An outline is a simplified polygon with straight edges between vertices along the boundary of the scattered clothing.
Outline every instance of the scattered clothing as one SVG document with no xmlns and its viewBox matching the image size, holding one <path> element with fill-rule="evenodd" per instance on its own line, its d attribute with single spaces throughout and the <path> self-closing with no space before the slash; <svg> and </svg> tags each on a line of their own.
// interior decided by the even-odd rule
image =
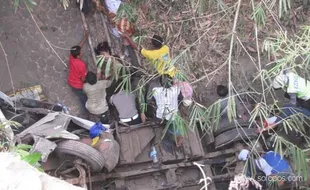
<svg viewBox="0 0 310 190">
<path fill-rule="evenodd" d="M 68 83 L 70 86 L 76 89 L 82 89 L 83 87 L 83 80 L 86 76 L 87 72 L 86 64 L 80 59 L 79 58 L 75 58 L 71 55 L 70 54 L 69 61 L 69 68 Z"/>
<path fill-rule="evenodd" d="M 173 86 L 169 88 L 157 87 L 156 86 L 153 90 L 153 96 L 155 99 L 157 107 L 156 113 L 156 117 L 160 119 L 165 119 L 169 121 L 171 119 L 174 114 L 178 112 L 178 99 L 180 92 L 180 88 L 175 86 Z"/>
<path fill-rule="evenodd" d="M 97 81 L 97 83 L 93 85 L 88 84 L 90 83 L 85 83 L 83 89 L 85 92 L 88 98 L 87 102 L 86 103 L 86 107 L 90 113 L 97 115 L 100 115 L 104 113 L 108 110 L 108 105 L 106 99 L 106 88 L 107 88 L 111 85 L 111 81 L 105 80 L 100 80 L 102 81 Z"/>
<path fill-rule="evenodd" d="M 121 121 L 130 125 L 138 124 L 142 122 L 137 110 L 136 106 L 135 95 L 132 93 L 124 91 L 119 91 L 119 92 L 111 96 L 110 101 L 111 104 L 116 107 L 117 110 L 119 114 L 120 121 Z"/>
<path fill-rule="evenodd" d="M 111 31 L 114 36 L 119 38 L 120 37 L 120 33 L 127 34 L 125 35 L 131 36 L 134 34 L 135 30 L 133 23 L 131 23 L 128 19 L 123 17 L 121 18 L 117 18 L 117 13 L 120 6 L 122 2 L 121 0 L 105 0 L 106 7 L 108 11 L 108 15 L 109 21 L 111 25 Z M 98 2 L 97 5 L 99 2 L 98 0 Z"/>
<path fill-rule="evenodd" d="M 169 65 L 171 60 L 170 55 L 169 48 L 167 45 L 163 45 L 160 49 L 154 50 L 149 50 L 143 49 L 141 50 L 141 54 L 147 59 L 151 61 L 151 62 L 155 67 L 159 74 L 164 75 L 162 74 L 167 74 L 171 77 L 174 77 L 176 74 L 176 69 L 173 65 Z"/>
</svg>

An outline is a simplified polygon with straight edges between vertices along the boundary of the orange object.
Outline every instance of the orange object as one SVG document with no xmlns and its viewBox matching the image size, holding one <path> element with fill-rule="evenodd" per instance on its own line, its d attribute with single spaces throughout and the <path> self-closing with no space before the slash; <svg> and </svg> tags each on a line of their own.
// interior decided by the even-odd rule
<svg viewBox="0 0 310 190">
<path fill-rule="evenodd" d="M 129 22 L 127 18 L 122 18 L 117 21 L 115 23 L 116 26 L 119 31 L 129 36 L 131 36 L 135 33 L 135 29 L 132 23 L 130 22 Z"/>
</svg>

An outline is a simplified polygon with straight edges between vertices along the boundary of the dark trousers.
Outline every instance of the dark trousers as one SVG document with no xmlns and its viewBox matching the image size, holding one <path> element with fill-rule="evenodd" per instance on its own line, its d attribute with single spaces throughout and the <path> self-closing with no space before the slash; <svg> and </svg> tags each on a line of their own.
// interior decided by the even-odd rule
<svg viewBox="0 0 310 190">
<path fill-rule="evenodd" d="M 296 106 L 308 109 L 310 110 L 310 98 L 309 100 L 305 100 L 298 98 L 296 98 L 297 104 L 296 102 Z M 284 97 L 290 99 L 290 97 L 288 93 L 286 92 L 285 91 Z"/>
<path fill-rule="evenodd" d="M 100 115 L 100 122 L 103 124 L 110 124 L 110 114 L 109 110 L 104 113 Z"/>
<path fill-rule="evenodd" d="M 85 106 L 87 100 L 87 96 L 86 95 L 83 91 L 82 89 L 78 89 L 71 87 L 72 90 L 76 96 L 78 96 L 80 102 L 82 107 L 82 111 L 84 112 L 83 114 L 87 113 L 88 112 Z"/>
</svg>

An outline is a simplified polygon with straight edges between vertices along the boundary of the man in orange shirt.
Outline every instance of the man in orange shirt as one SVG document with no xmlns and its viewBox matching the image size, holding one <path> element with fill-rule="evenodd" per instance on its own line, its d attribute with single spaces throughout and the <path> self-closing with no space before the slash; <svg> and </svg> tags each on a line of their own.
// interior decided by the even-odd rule
<svg viewBox="0 0 310 190">
<path fill-rule="evenodd" d="M 87 67 L 85 63 L 81 60 L 82 54 L 81 49 L 85 43 L 89 33 L 86 31 L 83 39 L 79 45 L 77 46 L 72 47 L 70 51 L 69 64 L 69 68 L 68 83 L 72 90 L 78 97 L 82 105 L 83 112 L 85 113 L 86 110 L 85 105 L 87 98 L 83 91 L 83 86 L 84 82 L 87 72 Z"/>
</svg>

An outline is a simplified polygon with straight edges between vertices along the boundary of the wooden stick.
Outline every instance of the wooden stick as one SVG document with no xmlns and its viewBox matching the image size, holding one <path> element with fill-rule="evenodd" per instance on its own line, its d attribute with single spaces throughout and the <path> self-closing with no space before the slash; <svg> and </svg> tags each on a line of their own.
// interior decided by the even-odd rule
<svg viewBox="0 0 310 190">
<path fill-rule="evenodd" d="M 106 22 L 107 22 L 106 19 L 102 13 L 103 12 L 100 12 L 100 16 L 103 23 L 104 28 L 106 35 L 108 43 L 111 45 L 111 42 L 110 33 L 107 27 Z M 113 48 L 111 49 L 112 53 L 113 55 L 114 53 Z"/>
<path fill-rule="evenodd" d="M 97 68 L 96 63 L 96 58 L 95 53 L 93 47 L 92 41 L 90 35 L 88 35 L 88 43 L 90 47 L 91 52 L 94 63 L 94 64 Z M 82 19 L 85 30 L 88 30 L 90 32 L 87 25 L 84 13 L 82 12 L 80 12 L 81 14 Z"/>
</svg>

